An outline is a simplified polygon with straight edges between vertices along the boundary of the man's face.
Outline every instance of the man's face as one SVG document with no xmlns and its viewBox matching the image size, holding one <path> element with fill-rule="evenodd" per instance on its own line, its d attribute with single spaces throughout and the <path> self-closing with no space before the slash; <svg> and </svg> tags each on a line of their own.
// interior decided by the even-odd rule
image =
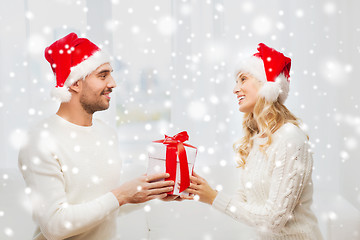
<svg viewBox="0 0 360 240">
<path fill-rule="evenodd" d="M 82 84 L 82 88 L 80 94 L 80 103 L 83 108 L 87 113 L 92 114 L 97 111 L 105 110 L 109 108 L 110 96 L 108 95 L 112 92 L 112 88 L 116 87 L 116 84 L 111 74 L 113 70 L 109 63 L 105 63 L 100 66 L 94 71 L 86 77 Z"/>
</svg>

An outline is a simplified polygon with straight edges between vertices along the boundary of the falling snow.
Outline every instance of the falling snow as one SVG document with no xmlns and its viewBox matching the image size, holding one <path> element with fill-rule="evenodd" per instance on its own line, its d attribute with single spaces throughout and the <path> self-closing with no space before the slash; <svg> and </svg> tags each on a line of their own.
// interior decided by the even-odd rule
<svg viewBox="0 0 360 240">
<path fill-rule="evenodd" d="M 2 142 L 4 157 L 0 164 L 0 191 L 5 200 L 0 202 L 1 238 L 16 239 L 23 231 L 10 221 L 11 217 L 22 219 L 24 213 L 29 226 L 31 222 L 31 207 L 27 197 L 35 192 L 23 184 L 23 179 L 12 171 L 18 169 L 16 160 L 19 149 L 29 143 L 26 129 L 44 117 L 54 113 L 58 104 L 51 99 L 49 93 L 55 82 L 54 75 L 43 57 L 45 47 L 56 38 L 70 31 L 76 31 L 80 36 L 93 38 L 113 56 L 114 77 L 117 81 L 110 108 L 104 117 L 117 128 L 121 155 L 125 166 L 136 166 L 139 171 L 146 166 L 149 152 L 153 151 L 149 144 L 167 134 L 173 134 L 186 129 L 190 136 L 190 142 L 199 149 L 195 171 L 203 176 L 217 191 L 232 192 L 231 186 L 237 183 L 236 158 L 231 145 L 242 136 L 242 114 L 238 112 L 238 105 L 232 93 L 237 60 L 253 53 L 258 42 L 264 42 L 279 49 L 293 59 L 290 83 L 290 94 L 286 103 L 290 110 L 303 121 L 301 127 L 309 136 L 314 159 L 313 179 L 315 187 L 314 208 L 323 227 L 334 227 L 325 232 L 339 232 L 344 229 L 355 239 L 359 239 L 360 231 L 350 227 L 356 222 L 345 222 L 352 217 L 350 206 L 360 207 L 359 181 L 353 181 L 357 176 L 360 134 L 359 90 L 357 65 L 360 55 L 360 29 L 357 12 L 342 1 L 314 1 L 310 4 L 298 2 L 291 5 L 279 3 L 272 5 L 265 1 L 203 1 L 181 0 L 170 4 L 165 1 L 154 1 L 139 3 L 116 0 L 108 1 L 112 11 L 104 16 L 85 1 L 53 1 L 57 10 L 41 11 L 42 7 L 32 4 L 18 7 L 17 13 L 1 11 L 0 18 L 3 24 L 1 46 L 7 59 L 2 61 L 0 107 Z M 196 239 L 220 239 L 217 234 L 224 229 L 218 224 L 212 224 L 213 218 L 208 209 L 204 213 L 199 207 L 191 218 L 204 220 L 207 226 L 218 226 L 201 230 Z M 340 203 L 331 203 L 320 197 L 328 193 L 320 190 L 330 188 L 331 195 L 325 197 L 331 199 L 340 194 L 347 198 Z M 142 212 L 150 219 L 160 213 L 154 205 L 146 204 Z M 54 143 L 49 141 L 48 133 L 44 131 L 39 145 L 53 149 Z M 95 142 L 97 148 L 115 145 L 115 140 L 110 138 Z M 74 176 L 81 174 L 81 168 L 64 166 L 60 169 Z M 172 206 L 173 219 L 185 222 L 183 212 Z M 102 179 L 94 172 L 89 178 L 89 185 L 99 185 Z M 81 144 L 72 146 L 73 153 L 81 153 L 84 149 Z M 106 157 L 103 162 L 112 166 L 117 160 Z M 31 162 L 37 166 L 42 163 L 42 158 L 34 157 Z M 17 212 L 3 203 L 19 204 Z M 64 227 L 71 229 L 74 225 L 70 222 L 64 222 Z M 249 180 L 244 186 L 249 190 L 254 186 Z M 73 140 L 79 137 L 74 131 L 68 137 Z M 28 172 L 30 166 L 22 165 L 20 170 Z M 342 193 L 328 186 L 340 186 Z M 275 167 L 281 167 L 281 161 L 275 161 Z M 230 211 L 235 212 L 237 207 L 231 206 Z M 99 5 L 99 11 L 108 8 Z M 19 184 L 13 187 L 13 180 Z"/>
</svg>

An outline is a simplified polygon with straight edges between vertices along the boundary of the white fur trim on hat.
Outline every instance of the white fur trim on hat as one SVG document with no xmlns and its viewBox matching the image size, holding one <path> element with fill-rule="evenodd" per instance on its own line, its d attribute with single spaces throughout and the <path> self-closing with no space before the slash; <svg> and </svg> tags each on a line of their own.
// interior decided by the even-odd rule
<svg viewBox="0 0 360 240">
<path fill-rule="evenodd" d="M 51 96 L 55 99 L 60 101 L 61 102 L 69 102 L 71 98 L 72 95 L 71 94 L 68 90 L 68 87 L 64 86 L 65 87 L 54 87 L 51 91 Z"/>
<path fill-rule="evenodd" d="M 71 97 L 71 93 L 67 90 L 72 84 L 81 79 L 84 78 L 99 67 L 100 66 L 105 63 L 110 62 L 110 56 L 105 52 L 103 50 L 99 50 L 85 60 L 70 69 L 71 71 L 68 77 L 65 82 L 63 87 L 57 87 L 51 91 L 51 96 L 56 99 L 60 100 L 62 102 L 66 102 L 70 101 Z"/>
<path fill-rule="evenodd" d="M 257 79 L 258 80 L 265 83 L 267 80 L 264 66 L 263 61 L 259 58 L 255 56 L 252 56 L 248 58 L 242 61 L 241 61 L 240 65 L 239 72 L 247 73 L 251 75 Z"/>
<path fill-rule="evenodd" d="M 289 81 L 285 76 L 284 74 L 281 74 L 277 77 L 276 82 L 277 83 L 278 83 L 280 87 L 279 102 L 283 104 L 287 98 L 289 93 Z"/>
<path fill-rule="evenodd" d="M 259 95 L 264 97 L 266 101 L 273 102 L 279 100 L 280 103 L 284 103 L 287 98 L 289 90 L 289 82 L 287 78 L 282 73 L 277 77 L 275 82 L 267 81 L 265 69 L 263 62 L 260 58 L 255 56 L 251 56 L 251 57 L 243 61 L 242 62 L 238 71 L 242 73 L 247 73 L 251 75 L 264 84 L 259 91 Z"/>
<path fill-rule="evenodd" d="M 288 95 L 289 89 L 289 84 L 287 78 L 282 74 L 281 74 L 277 77 L 275 82 L 265 82 L 263 86 L 261 88 L 259 92 L 259 95 L 264 97 L 267 101 L 272 102 L 279 100 L 280 103 L 284 103 Z"/>
</svg>

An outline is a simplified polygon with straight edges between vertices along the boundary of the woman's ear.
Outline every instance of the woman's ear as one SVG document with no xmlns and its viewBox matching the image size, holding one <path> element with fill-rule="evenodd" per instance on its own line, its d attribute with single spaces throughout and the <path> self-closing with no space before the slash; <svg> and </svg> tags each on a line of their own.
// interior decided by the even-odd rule
<svg viewBox="0 0 360 240">
<path fill-rule="evenodd" d="M 78 93 L 81 91 L 83 83 L 83 82 L 81 79 L 72 84 L 69 88 L 70 91 Z"/>
</svg>

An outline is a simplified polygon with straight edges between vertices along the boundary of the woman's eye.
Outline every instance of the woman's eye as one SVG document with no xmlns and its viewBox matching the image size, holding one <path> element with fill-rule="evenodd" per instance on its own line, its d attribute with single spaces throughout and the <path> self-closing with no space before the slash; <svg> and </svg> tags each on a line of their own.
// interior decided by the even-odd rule
<svg viewBox="0 0 360 240">
<path fill-rule="evenodd" d="M 244 77 L 242 79 L 241 77 L 241 82 L 243 82 L 247 79 Z"/>
</svg>

